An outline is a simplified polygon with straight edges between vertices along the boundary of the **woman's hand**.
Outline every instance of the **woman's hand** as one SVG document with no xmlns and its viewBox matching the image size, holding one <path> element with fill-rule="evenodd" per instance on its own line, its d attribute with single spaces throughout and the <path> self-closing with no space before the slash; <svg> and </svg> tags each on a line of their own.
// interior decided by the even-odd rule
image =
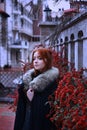
<svg viewBox="0 0 87 130">
<path fill-rule="evenodd" d="M 31 89 L 30 88 L 27 92 L 27 96 L 30 102 L 31 100 L 32 102 L 34 95 L 34 91 Z"/>
</svg>

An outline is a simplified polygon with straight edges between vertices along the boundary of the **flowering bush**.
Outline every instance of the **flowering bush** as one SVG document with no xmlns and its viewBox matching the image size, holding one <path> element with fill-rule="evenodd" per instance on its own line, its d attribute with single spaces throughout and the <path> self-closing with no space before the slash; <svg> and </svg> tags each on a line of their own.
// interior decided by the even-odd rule
<svg viewBox="0 0 87 130">
<path fill-rule="evenodd" d="M 49 115 L 51 121 L 55 124 L 58 129 L 59 130 L 87 130 L 87 80 L 85 80 L 82 76 L 82 72 L 84 71 L 75 71 L 75 70 L 71 72 L 67 72 L 64 76 L 62 80 L 60 80 L 57 88 L 54 94 L 54 95 L 49 96 L 49 101 L 51 108 Z"/>
<path fill-rule="evenodd" d="M 68 70 L 69 68 L 70 71 L 74 69 L 74 64 L 69 62 L 66 58 L 63 58 L 63 51 L 64 47 L 61 51 L 62 52 L 56 52 L 54 51 L 52 52 L 53 56 L 53 66 L 57 67 L 59 69 L 60 73 L 60 79 L 62 79 L 64 75 Z"/>
</svg>

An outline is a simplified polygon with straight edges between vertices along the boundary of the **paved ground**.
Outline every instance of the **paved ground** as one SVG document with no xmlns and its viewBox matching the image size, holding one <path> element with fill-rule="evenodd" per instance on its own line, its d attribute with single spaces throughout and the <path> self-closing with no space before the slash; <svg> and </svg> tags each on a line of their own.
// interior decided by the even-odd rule
<svg viewBox="0 0 87 130">
<path fill-rule="evenodd" d="M 10 105 L 11 104 L 5 103 L 0 103 L 0 130 L 13 130 L 14 122 L 15 116 L 15 112 L 12 111 L 12 109 L 9 109 Z"/>
</svg>

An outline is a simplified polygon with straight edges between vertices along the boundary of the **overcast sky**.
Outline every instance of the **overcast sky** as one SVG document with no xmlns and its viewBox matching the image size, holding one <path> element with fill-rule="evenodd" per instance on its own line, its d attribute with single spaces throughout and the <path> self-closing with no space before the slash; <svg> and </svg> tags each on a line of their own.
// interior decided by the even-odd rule
<svg viewBox="0 0 87 130">
<path fill-rule="evenodd" d="M 61 0 L 60 2 L 55 4 L 53 0 L 47 0 L 47 2 L 51 10 L 58 12 L 59 8 L 64 8 L 64 10 L 71 8 L 70 7 L 70 6 L 69 2 L 65 2 L 65 0 Z"/>
<path fill-rule="evenodd" d="M 59 8 L 64 8 L 65 10 L 70 8 L 70 6 L 69 2 L 65 2 L 65 0 L 59 0 L 61 1 L 57 4 L 58 3 L 55 4 L 53 0 L 47 0 L 47 4 L 49 5 L 50 9 L 56 12 L 58 12 Z M 23 3 L 23 5 L 24 5 L 30 2 L 30 1 L 37 2 L 37 0 L 17 0 Z"/>
</svg>

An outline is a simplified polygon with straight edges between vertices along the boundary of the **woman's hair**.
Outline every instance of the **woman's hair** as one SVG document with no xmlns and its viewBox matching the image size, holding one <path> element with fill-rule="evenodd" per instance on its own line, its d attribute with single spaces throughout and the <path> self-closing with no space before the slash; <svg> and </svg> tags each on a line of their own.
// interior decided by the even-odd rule
<svg viewBox="0 0 87 130">
<path fill-rule="evenodd" d="M 34 58 L 34 53 L 37 52 L 38 52 L 40 56 L 43 60 L 45 63 L 45 70 L 47 70 L 51 68 L 52 66 L 52 51 L 50 49 L 42 48 L 37 48 L 39 49 L 35 49 L 32 54 L 32 63 Z"/>
</svg>

